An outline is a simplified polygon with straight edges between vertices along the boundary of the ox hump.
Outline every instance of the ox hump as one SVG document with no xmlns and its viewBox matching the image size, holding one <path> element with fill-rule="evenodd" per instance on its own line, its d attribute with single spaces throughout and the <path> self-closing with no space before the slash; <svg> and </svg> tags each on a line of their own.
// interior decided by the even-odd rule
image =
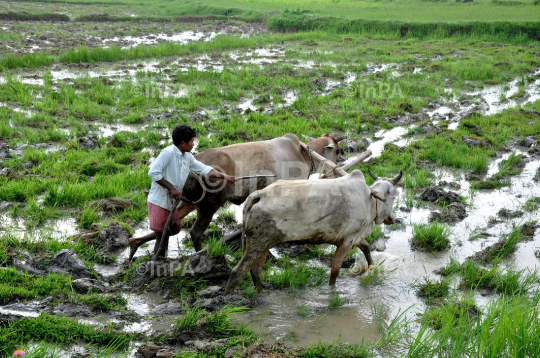
<svg viewBox="0 0 540 358">
<path fill-rule="evenodd" d="M 348 175 L 351 177 L 355 179 L 360 179 L 365 182 L 365 177 L 363 173 L 359 170 L 354 170 Z"/>
</svg>

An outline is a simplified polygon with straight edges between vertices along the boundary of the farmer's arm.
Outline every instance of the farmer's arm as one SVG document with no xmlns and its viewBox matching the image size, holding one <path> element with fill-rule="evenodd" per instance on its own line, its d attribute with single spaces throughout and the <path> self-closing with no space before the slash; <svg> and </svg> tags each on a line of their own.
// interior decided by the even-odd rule
<svg viewBox="0 0 540 358">
<path fill-rule="evenodd" d="M 207 176 L 211 178 L 222 178 L 232 183 L 235 183 L 236 178 L 234 176 L 230 176 L 226 174 L 216 171 L 218 170 L 212 169 L 208 174 Z"/>
<path fill-rule="evenodd" d="M 172 153 L 166 151 L 162 151 L 151 166 L 148 174 L 152 180 L 156 182 L 163 187 L 169 190 L 172 197 L 176 200 L 180 200 L 181 194 L 171 183 L 164 179 L 164 175 L 163 175 L 165 168 L 169 163 L 171 159 Z"/>
<path fill-rule="evenodd" d="M 181 198 L 181 193 L 170 183 L 166 180 L 164 179 L 160 179 L 162 180 L 155 181 L 159 184 L 169 190 L 172 197 L 176 200 L 180 200 Z"/>
<path fill-rule="evenodd" d="M 190 163 L 190 170 L 196 173 L 200 174 L 209 178 L 222 178 L 227 180 L 228 182 L 235 183 L 235 177 L 220 172 L 214 169 L 213 168 L 202 163 L 193 157 Z"/>
</svg>

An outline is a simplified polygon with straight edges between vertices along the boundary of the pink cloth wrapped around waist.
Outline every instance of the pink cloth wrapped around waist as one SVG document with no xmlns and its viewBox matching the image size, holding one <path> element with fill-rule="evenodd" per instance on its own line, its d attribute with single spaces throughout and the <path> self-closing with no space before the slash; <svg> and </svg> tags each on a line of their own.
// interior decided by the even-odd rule
<svg viewBox="0 0 540 358">
<path fill-rule="evenodd" d="M 163 229 L 170 212 L 169 210 L 162 208 L 147 201 L 149 219 L 150 223 L 150 230 L 157 232 L 163 232 Z M 176 223 L 180 225 L 179 215 L 177 207 L 173 216 L 173 219 L 171 224 Z"/>
</svg>

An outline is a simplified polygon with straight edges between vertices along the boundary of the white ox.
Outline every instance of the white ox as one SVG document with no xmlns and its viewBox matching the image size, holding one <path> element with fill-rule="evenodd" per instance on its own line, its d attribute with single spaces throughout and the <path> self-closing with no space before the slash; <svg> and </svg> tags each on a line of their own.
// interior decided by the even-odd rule
<svg viewBox="0 0 540 358">
<path fill-rule="evenodd" d="M 331 269 L 330 285 L 334 285 L 343 261 L 353 247 L 358 247 L 365 255 L 368 265 L 373 265 L 369 245 L 364 238 L 372 232 L 375 224 L 392 224 L 396 222 L 392 207 L 398 192 L 394 187 L 402 177 L 401 173 L 394 178 L 379 178 L 369 171 L 376 181 L 370 188 L 366 183 L 364 175 L 358 169 L 349 174 L 336 179 L 316 180 L 278 181 L 264 189 L 252 193 L 245 201 L 242 243 L 243 255 L 241 260 L 232 271 L 225 294 L 232 292 L 250 269 L 253 281 L 259 291 L 263 289 L 260 274 L 269 249 L 283 242 L 295 242 L 301 244 L 332 244 L 337 246 Z"/>
</svg>

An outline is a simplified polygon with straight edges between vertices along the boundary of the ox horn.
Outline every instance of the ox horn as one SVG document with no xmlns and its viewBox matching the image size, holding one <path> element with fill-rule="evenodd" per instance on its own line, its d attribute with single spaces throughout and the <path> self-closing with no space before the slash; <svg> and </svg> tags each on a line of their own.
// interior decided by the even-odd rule
<svg viewBox="0 0 540 358">
<path fill-rule="evenodd" d="M 347 136 L 339 136 L 335 137 L 336 142 L 339 142 L 347 138 Z"/>
<path fill-rule="evenodd" d="M 391 179 L 394 184 L 394 186 L 395 184 L 396 186 L 401 179 L 403 174 L 402 171 L 402 169 L 399 174 L 397 176 L 392 179 Z"/>
<path fill-rule="evenodd" d="M 380 193 L 374 190 L 371 190 L 371 195 L 375 198 L 383 202 L 386 202 L 386 198 L 382 196 L 381 195 Z"/>
<path fill-rule="evenodd" d="M 302 134 L 303 137 L 307 140 L 309 141 L 307 142 L 311 142 L 315 140 L 315 138 L 307 136 Z"/>
<path fill-rule="evenodd" d="M 370 175 L 374 180 L 378 180 L 380 178 L 377 176 L 368 168 L 368 172 Z"/>
</svg>

